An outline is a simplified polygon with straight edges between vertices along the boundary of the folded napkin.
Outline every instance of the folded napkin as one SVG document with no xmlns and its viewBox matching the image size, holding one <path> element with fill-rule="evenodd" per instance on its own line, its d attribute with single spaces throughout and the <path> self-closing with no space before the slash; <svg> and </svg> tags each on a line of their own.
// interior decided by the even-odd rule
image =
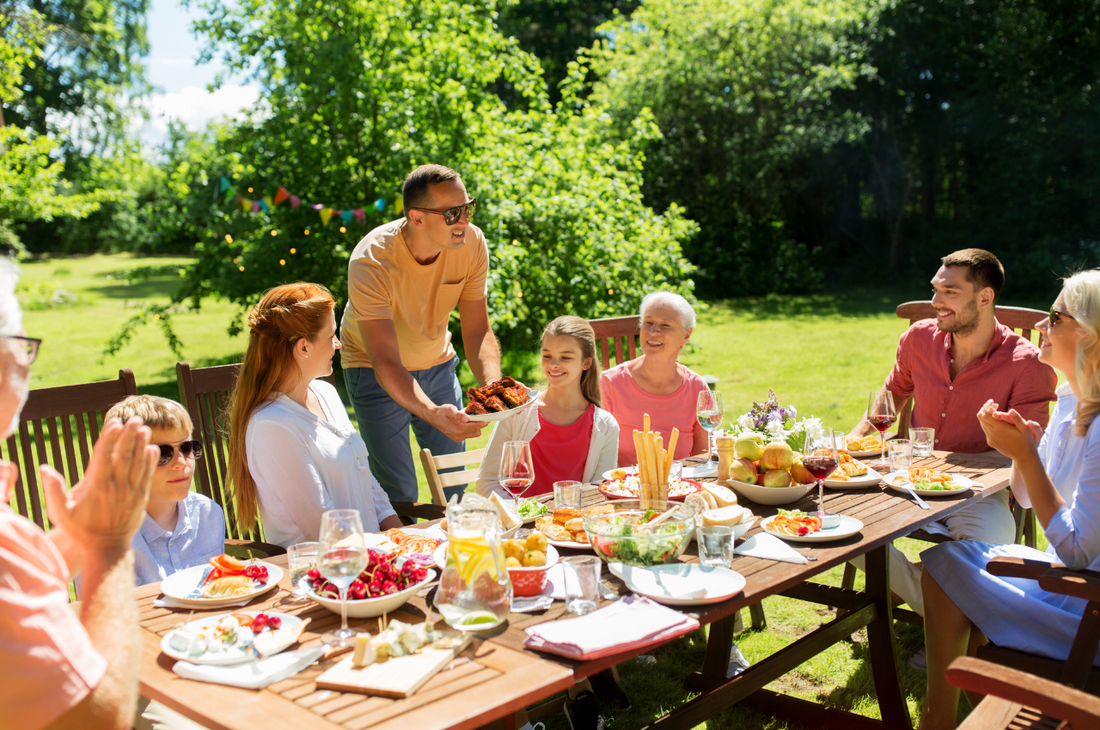
<svg viewBox="0 0 1100 730">
<path fill-rule="evenodd" d="M 759 533 L 745 539 L 740 545 L 735 546 L 734 554 L 799 564 L 804 564 L 808 562 L 806 557 L 797 552 L 784 541 L 772 535 L 765 533 Z"/>
<path fill-rule="evenodd" d="M 166 596 L 162 596 L 155 599 L 153 603 L 154 607 L 163 608 L 177 608 L 193 610 L 202 610 L 204 607 L 193 602 L 182 601 Z M 253 595 L 239 601 L 221 604 L 215 608 L 224 608 L 244 606 L 251 602 L 257 596 Z"/>
<path fill-rule="evenodd" d="M 641 596 L 630 596 L 585 616 L 547 622 L 526 629 L 527 637 L 524 643 L 527 647 L 579 660 L 590 660 L 654 644 L 662 643 L 699 628 L 699 621 Z"/>
<path fill-rule="evenodd" d="M 316 662 L 328 648 L 323 646 L 281 653 L 256 661 L 228 666 L 199 665 L 184 661 L 176 661 L 172 671 L 183 678 L 238 687 L 248 689 L 260 689 L 294 675 Z"/>
</svg>

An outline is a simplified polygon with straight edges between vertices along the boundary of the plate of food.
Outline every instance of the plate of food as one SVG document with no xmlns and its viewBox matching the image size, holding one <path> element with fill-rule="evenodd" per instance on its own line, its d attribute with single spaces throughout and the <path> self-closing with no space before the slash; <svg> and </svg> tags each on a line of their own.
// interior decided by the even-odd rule
<svg viewBox="0 0 1100 730">
<path fill-rule="evenodd" d="M 952 496 L 966 491 L 973 487 L 981 487 L 982 485 L 962 475 L 938 472 L 926 467 L 912 467 L 906 471 L 900 471 L 892 472 L 883 477 L 883 481 L 891 488 L 897 491 L 908 493 L 901 485 L 907 483 L 911 485 L 915 493 L 923 497 L 929 497 Z"/>
<path fill-rule="evenodd" d="M 296 642 L 310 619 L 304 620 L 295 615 L 272 611 L 265 612 L 246 611 L 207 617 L 186 623 L 169 632 L 162 638 L 161 651 L 172 659 L 207 665 L 233 665 L 252 661 L 256 655 L 249 647 L 253 646 L 265 657 L 281 652 Z"/>
<path fill-rule="evenodd" d="M 620 499 L 638 499 L 640 480 L 636 474 L 632 474 L 620 479 L 616 479 L 605 481 L 598 486 L 599 491 L 610 500 Z M 689 495 L 702 491 L 703 487 L 699 482 L 690 479 L 672 478 L 668 486 L 668 500 L 682 501 Z"/>
<path fill-rule="evenodd" d="M 626 467 L 616 468 L 605 471 L 602 475 L 602 479 L 605 481 L 610 481 L 624 479 L 632 475 L 637 475 L 638 471 L 637 466 L 630 466 Z"/>
<path fill-rule="evenodd" d="M 841 490 L 851 490 L 867 488 L 878 484 L 881 479 L 880 474 L 861 462 L 857 461 L 847 452 L 840 452 L 840 463 L 837 468 L 824 482 L 825 486 Z"/>
<path fill-rule="evenodd" d="M 516 507 L 516 511 L 523 524 L 532 524 L 541 516 L 548 514 L 552 511 L 551 505 L 533 498 L 520 498 L 517 502 Z"/>
<path fill-rule="evenodd" d="M 853 457 L 860 458 L 875 457 L 879 456 L 882 450 L 882 442 L 878 434 L 873 434 L 865 437 L 851 437 L 847 438 L 848 453 Z M 896 437 L 896 433 L 882 435 L 888 440 Z"/>
<path fill-rule="evenodd" d="M 551 513 L 540 516 L 535 521 L 536 530 L 546 536 L 549 544 L 557 547 L 579 549 L 590 549 L 589 539 L 584 527 L 581 511 L 573 508 L 560 508 Z"/>
<path fill-rule="evenodd" d="M 795 510 L 780 510 L 780 514 L 763 520 L 760 527 L 767 533 L 791 542 L 825 542 L 847 538 L 859 532 L 863 527 L 863 523 L 858 519 L 840 514 L 837 526 L 824 528 L 820 519 L 811 514 Z"/>
<path fill-rule="evenodd" d="M 540 393 L 528 388 L 507 376 L 480 388 L 469 388 L 466 393 L 468 403 L 464 411 L 471 420 L 481 422 L 494 422 L 509 418 L 519 411 L 530 407 L 537 402 Z"/>
<path fill-rule="evenodd" d="M 629 565 L 618 562 L 610 562 L 607 567 L 612 574 L 624 581 L 630 590 L 666 605 L 675 606 L 689 606 L 721 602 L 741 592 L 746 584 L 746 579 L 739 573 L 728 568 L 684 563 L 670 563 L 643 567 Z"/>
<path fill-rule="evenodd" d="M 160 587 L 165 596 L 197 608 L 216 608 L 237 603 L 246 598 L 252 598 L 273 589 L 283 577 L 283 569 L 273 564 L 257 560 L 242 561 L 227 554 L 222 554 L 210 560 L 207 565 L 194 566 L 174 573 L 163 580 Z"/>
</svg>

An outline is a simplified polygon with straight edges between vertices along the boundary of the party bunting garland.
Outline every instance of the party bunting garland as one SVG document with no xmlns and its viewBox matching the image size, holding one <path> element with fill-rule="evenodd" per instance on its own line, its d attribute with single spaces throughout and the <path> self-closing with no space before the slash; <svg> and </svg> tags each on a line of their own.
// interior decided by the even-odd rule
<svg viewBox="0 0 1100 730">
<path fill-rule="evenodd" d="M 289 201 L 291 209 L 299 208 L 304 203 L 300 197 L 292 194 L 280 184 L 273 195 L 268 195 L 258 199 L 249 199 L 239 194 L 238 188 L 232 185 L 226 177 L 220 177 L 220 191 L 225 194 L 225 199 L 234 198 L 243 212 L 270 214 L 274 207 L 285 201 Z M 349 223 L 354 220 L 360 223 L 366 223 L 365 207 L 349 209 L 337 209 L 321 204 L 305 204 L 318 212 L 324 226 L 336 215 L 344 223 Z M 384 211 L 387 202 L 385 198 L 380 197 L 371 204 L 380 212 Z M 396 195 L 394 202 L 395 211 L 399 215 L 403 213 L 403 203 L 401 195 Z"/>
</svg>

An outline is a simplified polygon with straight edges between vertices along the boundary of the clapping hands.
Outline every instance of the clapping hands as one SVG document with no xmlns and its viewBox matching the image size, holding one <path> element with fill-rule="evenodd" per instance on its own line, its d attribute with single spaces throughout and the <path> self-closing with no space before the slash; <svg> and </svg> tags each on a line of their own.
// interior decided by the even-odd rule
<svg viewBox="0 0 1100 730">
<path fill-rule="evenodd" d="M 989 446 L 1010 458 L 1017 460 L 1036 450 L 1043 433 L 1043 428 L 1039 423 L 1025 419 L 1014 409 L 1004 412 L 998 410 L 999 405 L 990 399 L 982 406 L 977 415 Z"/>
</svg>

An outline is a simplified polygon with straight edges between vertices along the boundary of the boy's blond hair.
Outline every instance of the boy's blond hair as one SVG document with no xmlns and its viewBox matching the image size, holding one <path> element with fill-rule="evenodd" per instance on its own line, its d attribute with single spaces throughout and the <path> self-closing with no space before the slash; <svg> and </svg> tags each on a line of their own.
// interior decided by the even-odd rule
<svg viewBox="0 0 1100 730">
<path fill-rule="evenodd" d="M 146 426 L 155 429 L 184 431 L 189 434 L 193 431 L 192 421 L 186 409 L 179 403 L 170 399 L 149 395 L 134 395 L 126 398 L 111 408 L 105 415 L 105 420 L 116 417 L 125 422 L 134 415 L 142 418 Z"/>
</svg>

